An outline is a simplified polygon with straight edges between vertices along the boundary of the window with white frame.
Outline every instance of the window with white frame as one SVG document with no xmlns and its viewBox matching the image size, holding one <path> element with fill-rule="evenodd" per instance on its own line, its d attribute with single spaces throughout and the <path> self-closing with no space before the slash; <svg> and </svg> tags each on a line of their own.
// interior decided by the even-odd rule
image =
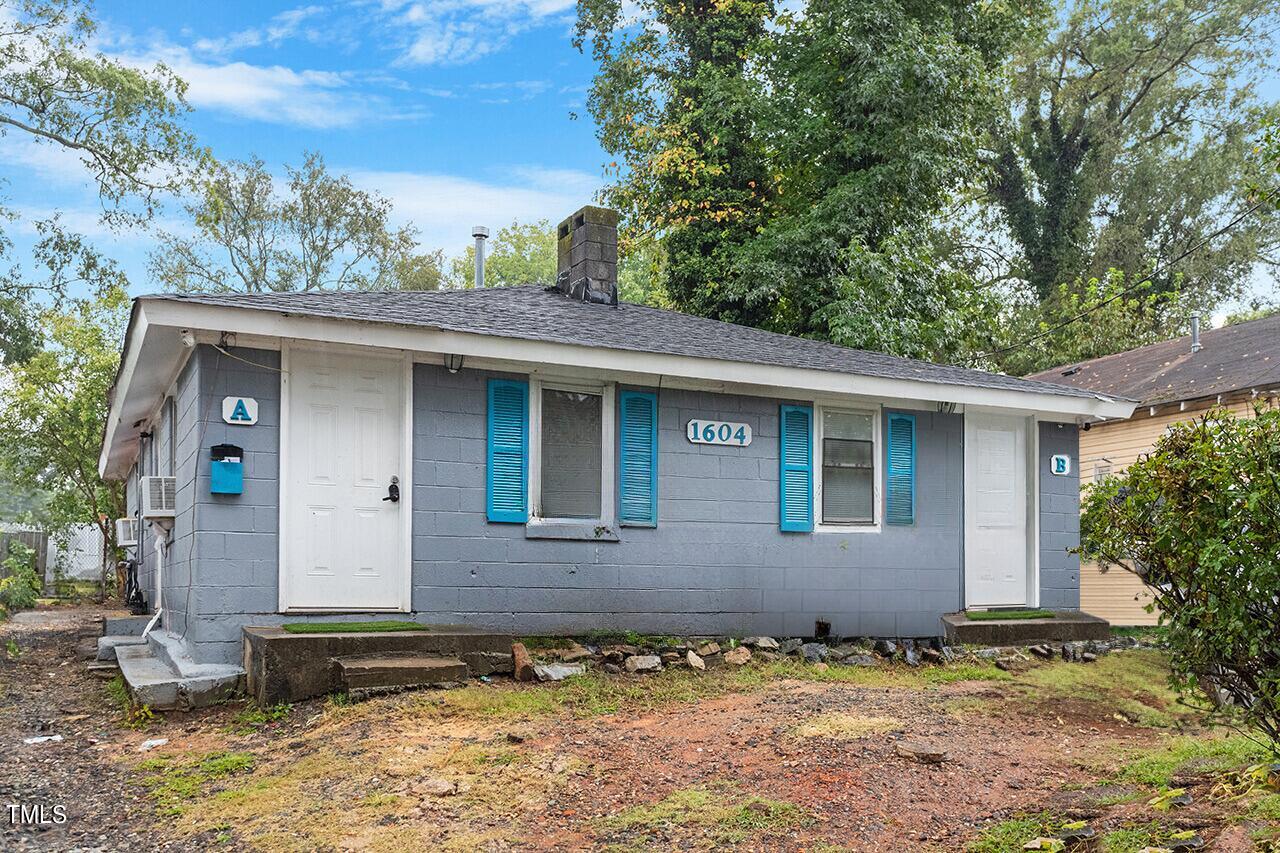
<svg viewBox="0 0 1280 853">
<path fill-rule="evenodd" d="M 821 474 L 817 491 L 818 517 L 822 525 L 839 526 L 872 526 L 876 523 L 878 415 L 872 412 L 823 408 L 820 412 L 817 454 Z"/>
<path fill-rule="evenodd" d="M 531 488 L 536 518 L 544 520 L 606 520 L 612 518 L 613 486 L 613 389 L 611 385 L 579 385 L 539 382 L 533 384 L 532 412 L 534 423 L 531 440 L 534 458 L 531 467 Z"/>
</svg>

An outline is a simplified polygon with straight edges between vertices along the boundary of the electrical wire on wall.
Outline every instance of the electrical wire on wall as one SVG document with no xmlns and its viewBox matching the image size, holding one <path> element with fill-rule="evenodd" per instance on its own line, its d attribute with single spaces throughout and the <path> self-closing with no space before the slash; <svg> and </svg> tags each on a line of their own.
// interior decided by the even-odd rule
<svg viewBox="0 0 1280 853">
<path fill-rule="evenodd" d="M 195 486 L 198 490 L 201 461 L 209 421 L 220 398 L 219 390 L 224 368 L 223 356 L 262 370 L 268 370 L 283 374 L 288 373 L 284 369 L 245 358 L 230 351 L 228 347 L 234 347 L 234 337 L 223 331 L 218 343 L 209 345 L 220 355 L 215 361 L 211 379 L 207 385 L 203 383 L 201 374 L 197 374 L 195 379 L 203 388 L 207 388 L 210 398 L 201 418 L 196 443 L 196 464 Z M 193 556 L 196 543 L 200 501 L 193 494 L 191 529 L 187 560 L 187 580 L 184 601 L 184 627 L 180 636 L 185 640 L 190 626 L 190 602 L 194 576 Z M 197 387 L 197 398 L 202 392 L 201 387 Z"/>
</svg>

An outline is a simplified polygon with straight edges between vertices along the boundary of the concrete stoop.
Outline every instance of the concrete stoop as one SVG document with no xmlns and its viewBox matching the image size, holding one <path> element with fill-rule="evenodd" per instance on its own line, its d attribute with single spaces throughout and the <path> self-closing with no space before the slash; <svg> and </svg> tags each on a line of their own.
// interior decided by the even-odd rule
<svg viewBox="0 0 1280 853">
<path fill-rule="evenodd" d="M 947 644 L 969 644 L 989 646 L 1009 646 L 1048 642 L 1067 642 L 1110 639 L 1110 625 L 1108 620 L 1079 611 L 1054 611 L 1050 618 L 970 620 L 965 612 L 946 614 L 942 617 Z"/>
<path fill-rule="evenodd" d="M 120 671 L 135 702 L 155 710 L 186 710 L 213 705 L 232 697 L 243 690 L 244 672 L 241 668 L 228 665 L 200 664 L 191 659 L 181 638 L 161 629 L 151 631 L 145 643 L 123 644 L 113 647 Z"/>
<path fill-rule="evenodd" d="M 368 692 L 464 681 L 471 677 L 513 672 L 512 636 L 461 626 L 424 625 L 422 630 L 382 632 L 343 632 L 294 634 L 277 627 L 244 627 L 244 663 L 248 692 L 262 705 L 293 702 L 344 690 Z"/>
</svg>

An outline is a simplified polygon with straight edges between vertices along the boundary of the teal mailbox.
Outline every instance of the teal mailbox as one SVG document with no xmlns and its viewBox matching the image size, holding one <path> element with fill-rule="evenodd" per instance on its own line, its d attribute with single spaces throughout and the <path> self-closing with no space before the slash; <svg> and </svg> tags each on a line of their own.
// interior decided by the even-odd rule
<svg viewBox="0 0 1280 853">
<path fill-rule="evenodd" d="M 219 444 L 211 447 L 211 494 L 241 494 L 243 490 L 243 452 L 241 447 L 228 444 Z"/>
</svg>

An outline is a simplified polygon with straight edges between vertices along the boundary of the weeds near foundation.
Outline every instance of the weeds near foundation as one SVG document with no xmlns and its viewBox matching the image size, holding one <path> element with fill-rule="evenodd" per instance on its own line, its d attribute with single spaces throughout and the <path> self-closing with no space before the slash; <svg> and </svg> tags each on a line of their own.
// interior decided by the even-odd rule
<svg viewBox="0 0 1280 853">
<path fill-rule="evenodd" d="M 1095 663 L 1083 664 L 1060 662 L 1031 669 L 1018 680 L 1034 690 L 1025 697 L 1032 702 L 1051 702 L 1067 698 L 1110 707 L 1133 725 L 1154 728 L 1172 728 L 1193 712 L 1178 705 L 1177 696 L 1168 686 L 1169 672 L 1165 655 L 1154 651 L 1127 651 L 1122 653 L 1103 655 Z"/>
<path fill-rule="evenodd" d="M 154 722 L 156 718 L 154 713 L 148 705 L 135 703 L 122 676 L 118 675 L 105 685 L 108 702 L 120 712 L 122 725 L 135 730 L 141 730 L 146 728 Z"/>
</svg>

